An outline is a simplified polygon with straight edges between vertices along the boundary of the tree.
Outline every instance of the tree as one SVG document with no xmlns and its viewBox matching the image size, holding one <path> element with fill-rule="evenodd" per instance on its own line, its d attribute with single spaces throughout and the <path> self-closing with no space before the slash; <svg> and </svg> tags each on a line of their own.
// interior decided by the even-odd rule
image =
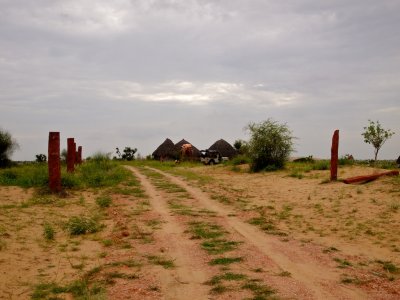
<svg viewBox="0 0 400 300">
<path fill-rule="evenodd" d="M 45 154 L 38 154 L 34 155 L 36 156 L 36 162 L 40 163 L 48 161 L 47 160 L 47 158 Z"/>
<path fill-rule="evenodd" d="M 14 140 L 9 132 L 0 129 L 0 167 L 4 167 L 8 166 L 11 162 L 10 157 L 16 149 L 20 148 L 19 147 L 18 143 Z"/>
<path fill-rule="evenodd" d="M 238 154 L 247 154 L 248 150 L 248 143 L 245 141 L 240 139 L 236 139 L 233 145 L 235 149 L 236 149 Z"/>
<path fill-rule="evenodd" d="M 372 144 L 374 148 L 374 160 L 377 161 L 378 151 L 382 148 L 383 144 L 395 134 L 391 129 L 387 129 L 387 130 L 383 128 L 382 127 L 379 121 L 373 122 L 375 121 L 368 120 L 369 122 L 368 126 L 364 127 L 364 132 L 361 134 L 364 138 L 364 142 L 368 144 Z"/>
<path fill-rule="evenodd" d="M 118 147 L 116 148 L 116 152 L 118 155 L 119 159 L 130 161 L 135 159 L 135 156 L 134 156 L 137 151 L 137 149 L 136 148 L 126 147 L 125 148 L 123 151 L 123 153 L 122 155 Z"/>
<path fill-rule="evenodd" d="M 260 123 L 251 123 L 245 128 L 251 133 L 251 138 L 248 145 L 249 145 L 248 153 L 251 160 L 251 169 L 255 172 L 266 169 L 271 170 L 283 168 L 285 163 L 288 159 L 291 152 L 294 150 L 293 145 L 293 139 L 292 132 L 286 124 L 281 124 L 271 119 L 269 119 Z"/>
</svg>

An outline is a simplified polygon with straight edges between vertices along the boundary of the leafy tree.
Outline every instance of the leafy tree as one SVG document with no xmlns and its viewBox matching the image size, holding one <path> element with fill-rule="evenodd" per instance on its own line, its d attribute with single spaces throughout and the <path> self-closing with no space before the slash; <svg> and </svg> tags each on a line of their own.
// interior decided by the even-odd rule
<svg viewBox="0 0 400 300">
<path fill-rule="evenodd" d="M 137 148 L 125 147 L 122 154 L 121 153 L 118 147 L 117 146 L 116 151 L 117 154 L 120 159 L 130 161 L 135 159 L 135 156 L 134 156 L 137 151 Z"/>
<path fill-rule="evenodd" d="M 251 123 L 245 128 L 250 132 L 251 136 L 249 143 L 249 147 L 248 154 L 251 160 L 251 167 L 252 171 L 256 172 L 264 169 L 269 170 L 279 169 L 284 167 L 284 163 L 288 160 L 290 153 L 294 150 L 293 145 L 293 139 L 292 132 L 286 124 L 281 124 L 271 119 L 258 123 Z"/>
<path fill-rule="evenodd" d="M 376 162 L 378 154 L 379 151 L 382 147 L 385 142 L 392 137 L 395 133 L 389 129 L 383 129 L 379 121 L 373 122 L 375 121 L 368 120 L 369 122 L 368 126 L 364 127 L 364 132 L 361 134 L 364 138 L 364 142 L 368 144 L 372 144 L 374 148 L 374 158 Z"/>
<path fill-rule="evenodd" d="M 14 140 L 9 132 L 0 129 L 0 167 L 4 167 L 8 166 L 11 162 L 10 157 L 16 149 L 20 148 L 19 147 L 18 143 Z"/>
<path fill-rule="evenodd" d="M 233 145 L 235 149 L 236 149 L 239 154 L 246 154 L 248 151 L 248 143 L 246 141 L 239 139 L 235 141 Z"/>
<path fill-rule="evenodd" d="M 47 160 L 47 158 L 45 154 L 39 154 L 35 155 L 36 157 L 36 162 L 40 163 L 48 161 Z"/>
</svg>

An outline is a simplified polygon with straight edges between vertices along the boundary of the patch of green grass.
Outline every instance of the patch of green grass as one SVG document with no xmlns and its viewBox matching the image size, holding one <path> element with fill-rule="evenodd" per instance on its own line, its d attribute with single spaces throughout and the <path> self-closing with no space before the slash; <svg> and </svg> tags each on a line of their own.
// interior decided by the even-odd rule
<svg viewBox="0 0 400 300">
<path fill-rule="evenodd" d="M 337 267 L 340 268 L 346 268 L 350 266 L 352 266 L 351 262 L 347 261 L 346 259 L 334 258 L 333 260 L 339 264 Z"/>
<path fill-rule="evenodd" d="M 155 265 L 159 265 L 166 269 L 170 269 L 175 268 L 175 266 L 174 261 L 160 256 L 156 256 L 150 255 L 151 256 L 147 256 L 148 261 L 151 263 Z"/>
<path fill-rule="evenodd" d="M 212 294 L 222 294 L 230 290 L 229 289 L 229 288 L 221 284 L 218 284 L 214 286 L 213 287 L 210 291 Z"/>
<path fill-rule="evenodd" d="M 400 268 L 398 267 L 390 261 L 388 261 L 376 260 L 377 263 L 381 264 L 383 269 L 388 272 L 394 274 L 400 273 Z"/>
<path fill-rule="evenodd" d="M 228 197 L 224 195 L 215 194 L 210 197 L 214 200 L 216 200 L 221 203 L 228 204 L 232 204 L 232 200 L 228 198 Z"/>
<path fill-rule="evenodd" d="M 325 249 L 321 251 L 324 253 L 328 253 L 340 251 L 338 249 L 332 246 L 332 247 L 325 248 Z"/>
<path fill-rule="evenodd" d="M 206 282 L 206 284 L 211 285 L 215 285 L 219 284 L 223 281 L 238 281 L 247 279 L 247 275 L 238 273 L 237 273 L 228 272 L 221 275 L 217 275 L 212 277 L 212 279 Z"/>
<path fill-rule="evenodd" d="M 30 187 L 39 187 L 46 186 L 48 182 L 48 169 L 47 164 L 42 164 L 30 163 L 16 166 L 11 168 L 4 169 L 0 169 L 0 185 L 13 186 L 18 186 L 27 188 Z"/>
<path fill-rule="evenodd" d="M 55 231 L 52 225 L 46 222 L 43 226 L 43 235 L 46 240 L 51 241 L 49 240 L 54 240 L 55 236 Z"/>
<path fill-rule="evenodd" d="M 99 207 L 104 208 L 109 207 L 112 203 L 112 197 L 109 195 L 104 195 L 97 197 L 95 201 L 97 202 L 96 203 Z"/>
<path fill-rule="evenodd" d="M 262 299 L 267 299 L 269 298 L 276 293 L 276 291 L 270 287 L 266 285 L 260 284 L 260 283 L 249 280 L 244 284 L 242 285 L 242 289 L 250 290 L 253 293 L 254 297 L 253 299 L 261 300 Z"/>
<path fill-rule="evenodd" d="M 105 289 L 100 283 L 96 282 L 91 283 L 84 279 L 80 279 L 82 280 L 77 280 L 65 286 L 62 286 L 54 282 L 44 283 L 38 284 L 34 286 L 33 292 L 31 295 L 31 299 L 36 300 L 41 300 L 45 299 L 49 300 L 60 299 L 57 295 L 67 293 L 71 294 L 76 299 L 106 299 L 105 294 Z"/>
<path fill-rule="evenodd" d="M 226 233 L 225 232 L 220 225 L 214 224 L 206 222 L 191 222 L 190 224 L 189 222 L 190 229 L 192 233 L 193 234 L 192 239 L 212 239 L 220 237 L 224 235 Z"/>
<path fill-rule="evenodd" d="M 114 284 L 114 279 L 118 278 L 121 279 L 126 279 L 130 280 L 134 279 L 138 279 L 140 277 L 136 274 L 129 274 L 123 273 L 116 271 L 111 271 L 113 272 L 108 272 L 104 274 L 104 276 L 106 283 L 110 284 Z"/>
<path fill-rule="evenodd" d="M 360 279 L 357 277 L 352 277 L 344 274 L 344 276 L 343 274 L 340 280 L 341 283 L 346 284 L 353 284 L 358 285 L 362 283 Z"/>
<path fill-rule="evenodd" d="M 132 259 L 131 260 L 127 260 L 114 262 L 108 264 L 108 266 L 125 266 L 131 268 L 140 268 L 142 265 L 142 263 Z"/>
<path fill-rule="evenodd" d="M 78 216 L 74 216 L 70 217 L 65 226 L 68 231 L 71 235 L 80 235 L 88 233 L 94 233 L 100 230 L 102 226 L 100 225 L 98 220 L 92 217 Z"/>
<path fill-rule="evenodd" d="M 222 258 L 218 258 L 212 259 L 209 263 L 209 265 L 229 265 L 233 263 L 242 262 L 243 260 L 243 258 L 241 257 L 220 257 Z"/>
<path fill-rule="evenodd" d="M 241 242 L 233 241 L 228 241 L 225 239 L 210 239 L 212 240 L 204 241 L 200 246 L 210 254 L 220 254 L 237 249 L 237 248 L 240 243 Z"/>
<path fill-rule="evenodd" d="M 110 239 L 104 239 L 106 240 L 102 240 L 102 243 L 105 247 L 109 247 L 113 245 L 113 241 Z"/>
<path fill-rule="evenodd" d="M 291 273 L 287 271 L 283 271 L 279 273 L 276 275 L 283 277 L 291 277 Z"/>
</svg>

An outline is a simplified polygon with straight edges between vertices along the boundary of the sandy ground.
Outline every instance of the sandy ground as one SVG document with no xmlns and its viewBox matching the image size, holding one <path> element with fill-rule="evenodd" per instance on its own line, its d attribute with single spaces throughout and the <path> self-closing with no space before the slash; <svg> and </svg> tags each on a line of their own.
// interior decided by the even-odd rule
<svg viewBox="0 0 400 300">
<path fill-rule="evenodd" d="M 32 191 L 13 187 L 0 187 L 0 299 L 29 299 L 39 284 L 52 282 L 61 285 L 86 278 L 90 287 L 99 284 L 104 290 L 93 299 L 250 299 L 256 297 L 287 299 L 400 299 L 400 187 L 397 178 L 384 178 L 362 185 L 346 185 L 340 182 L 326 182 L 330 171 L 312 171 L 293 178 L 287 171 L 257 174 L 233 171 L 227 166 L 176 168 L 167 173 L 149 168 L 128 167 L 139 181 L 144 194 L 110 191 L 114 203 L 108 208 L 99 208 L 94 201 L 103 191 L 74 192 L 63 199 L 41 197 Z M 64 229 L 67 219 L 77 215 L 97 215 L 104 228 L 96 233 L 71 237 Z M 339 169 L 339 177 L 344 178 L 380 171 L 364 167 L 347 167 Z M 221 236 L 216 239 L 198 236 L 192 228 L 197 224 L 219 229 Z M 236 246 L 218 253 L 206 250 L 205 243 L 223 240 Z M 56 235 L 53 241 L 43 239 L 44 223 L 53 225 Z M 233 264 L 211 264 L 217 259 L 237 259 Z M 60 299 L 72 299 L 71 293 L 56 294 Z"/>
</svg>

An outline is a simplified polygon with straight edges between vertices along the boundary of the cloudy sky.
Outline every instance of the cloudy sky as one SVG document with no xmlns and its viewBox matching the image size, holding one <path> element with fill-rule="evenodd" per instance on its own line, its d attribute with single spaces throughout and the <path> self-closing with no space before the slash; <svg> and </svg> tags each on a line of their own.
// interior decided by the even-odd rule
<svg viewBox="0 0 400 300">
<path fill-rule="evenodd" d="M 380 121 L 383 126 L 397 132 L 381 149 L 380 158 L 393 159 L 400 154 L 400 1 L 394 0 L 168 0 L 0 0 L 0 127 L 10 132 L 21 145 L 12 158 L 18 160 L 33 160 L 38 153 L 47 153 L 48 131 L 60 131 L 64 149 L 67 137 L 75 137 L 78 145 L 82 145 L 85 157 L 97 151 L 113 152 L 116 147 L 134 146 L 143 155 L 149 154 L 169 136 L 175 143 L 184 138 L 199 148 L 205 149 L 221 137 L 232 143 L 237 139 L 249 139 L 244 127 L 250 122 L 258 122 L 271 118 L 290 127 L 297 138 L 295 156 L 329 157 L 331 139 L 334 129 L 340 129 L 340 156 L 350 152 L 357 158 L 373 158 L 373 148 L 362 141 L 361 132 L 370 119 Z"/>
</svg>

